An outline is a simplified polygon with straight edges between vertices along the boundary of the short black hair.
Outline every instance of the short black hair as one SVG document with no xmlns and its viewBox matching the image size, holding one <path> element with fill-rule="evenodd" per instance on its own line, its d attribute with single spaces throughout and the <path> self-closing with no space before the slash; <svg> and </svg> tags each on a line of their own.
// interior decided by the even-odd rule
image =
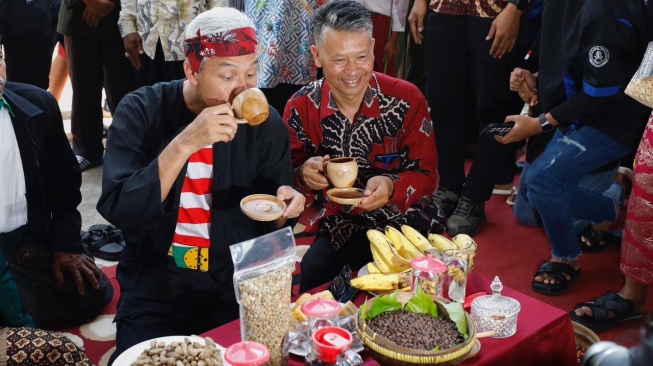
<svg viewBox="0 0 653 366">
<path fill-rule="evenodd" d="M 314 32 L 316 45 L 320 45 L 324 43 L 325 35 L 327 29 L 346 32 L 360 32 L 364 31 L 369 32 L 371 38 L 373 29 L 371 15 L 371 11 L 360 3 L 350 0 L 334 0 L 316 10 L 314 17 Z"/>
</svg>

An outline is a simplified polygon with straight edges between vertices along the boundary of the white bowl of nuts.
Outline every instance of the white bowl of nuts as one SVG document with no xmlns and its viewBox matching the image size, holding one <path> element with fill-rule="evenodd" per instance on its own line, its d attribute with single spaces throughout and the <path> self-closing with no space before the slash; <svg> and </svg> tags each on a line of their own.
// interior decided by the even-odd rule
<svg viewBox="0 0 653 366">
<path fill-rule="evenodd" d="M 226 366 L 230 365 L 223 359 L 225 348 L 216 343 L 210 338 L 205 338 L 197 336 L 166 336 L 144 341 L 131 347 L 118 356 L 112 365 L 117 366 L 131 366 L 152 365 L 157 364 L 166 365 L 170 364 L 175 365 L 176 361 L 180 361 L 185 365 L 184 360 L 195 361 L 198 365 L 201 360 L 203 365 Z"/>
</svg>

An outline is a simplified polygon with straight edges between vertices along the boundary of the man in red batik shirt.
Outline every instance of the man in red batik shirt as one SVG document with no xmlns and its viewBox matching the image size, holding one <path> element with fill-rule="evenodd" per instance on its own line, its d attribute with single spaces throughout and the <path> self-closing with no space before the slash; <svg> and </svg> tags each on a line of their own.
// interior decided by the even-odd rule
<svg viewBox="0 0 653 366">
<path fill-rule="evenodd" d="M 413 84 L 373 71 L 374 58 L 373 53 L 372 23 L 369 10 L 355 1 L 341 1 L 330 3 L 317 10 L 314 21 L 315 45 L 310 48 L 317 65 L 322 68 L 325 77 L 304 87 L 293 96 L 286 106 L 284 117 L 290 133 L 293 163 L 299 189 L 314 197 L 312 203 L 318 210 L 318 214 L 310 218 L 306 231 L 319 233 L 302 260 L 300 291 L 305 291 L 333 279 L 346 263 L 355 270 L 372 260 L 370 245 L 365 233 L 370 229 L 383 229 L 387 225 L 398 227 L 403 224 L 411 225 L 423 233 L 444 231 L 444 217 L 433 200 L 437 179 L 437 157 L 432 125 L 425 98 Z M 323 171 L 323 162 L 335 157 L 354 157 L 358 164 L 358 175 L 355 187 L 364 189 L 364 197 L 358 205 L 340 205 L 327 199 L 326 192 L 330 187 Z"/>
</svg>

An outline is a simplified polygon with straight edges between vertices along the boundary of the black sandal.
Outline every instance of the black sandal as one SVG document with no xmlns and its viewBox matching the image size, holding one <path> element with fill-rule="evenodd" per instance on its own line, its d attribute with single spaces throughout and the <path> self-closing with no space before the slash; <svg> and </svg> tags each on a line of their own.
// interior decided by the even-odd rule
<svg viewBox="0 0 653 366">
<path fill-rule="evenodd" d="M 90 227 L 88 232 L 82 233 L 81 238 L 84 251 L 87 255 L 109 261 L 118 261 L 125 246 L 125 242 L 121 230 L 112 225 L 107 225 L 101 224 L 99 225 L 93 225 Z"/>
<path fill-rule="evenodd" d="M 546 284 L 546 283 L 533 280 L 532 286 L 532 290 L 538 293 L 546 295 L 556 295 L 564 293 L 568 289 L 570 284 L 580 275 L 581 271 L 580 269 L 574 270 L 572 266 L 566 263 L 556 262 L 544 262 L 538 269 L 535 277 L 546 274 L 557 282 L 553 284 Z M 571 277 L 568 280 L 565 274 Z"/>
<path fill-rule="evenodd" d="M 640 319 L 643 315 L 636 310 L 633 302 L 622 297 L 614 292 L 609 292 L 605 295 L 597 298 L 593 301 L 580 303 L 574 308 L 586 307 L 590 308 L 592 312 L 592 316 L 577 316 L 574 310 L 569 314 L 572 320 L 595 331 L 602 331 L 612 327 L 620 323 L 633 320 Z M 610 318 L 610 312 L 613 312 L 614 316 Z"/>
<path fill-rule="evenodd" d="M 621 236 L 607 231 L 603 231 L 595 230 L 590 224 L 577 235 L 578 239 L 578 242 L 581 252 L 587 253 L 594 252 L 598 252 L 607 248 L 621 245 Z"/>
</svg>

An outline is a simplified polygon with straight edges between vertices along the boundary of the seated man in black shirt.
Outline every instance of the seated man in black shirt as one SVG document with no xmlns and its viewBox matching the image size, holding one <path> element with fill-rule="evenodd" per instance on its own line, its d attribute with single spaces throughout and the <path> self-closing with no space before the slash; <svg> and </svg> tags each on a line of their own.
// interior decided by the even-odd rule
<svg viewBox="0 0 653 366">
<path fill-rule="evenodd" d="M 305 197 L 291 186 L 294 182 L 288 132 L 278 112 L 271 107 L 268 119 L 259 126 L 238 125 L 231 106 L 235 96 L 244 90 L 256 86 L 258 61 L 256 35 L 252 21 L 234 8 L 214 8 L 197 16 L 186 29 L 184 72 L 187 78 L 141 88 L 125 97 L 116 112 L 108 136 L 105 159 L 102 194 L 97 209 L 108 220 L 123 230 L 126 244 L 118 266 L 117 277 L 121 287 L 121 296 L 117 316 L 117 348 L 113 358 L 140 341 L 163 336 L 202 333 L 237 318 L 240 314 L 233 287 L 233 266 L 229 246 L 270 232 L 290 223 L 287 219 L 297 217 L 304 210 Z M 273 194 L 288 204 L 282 216 L 274 222 L 257 222 L 242 214 L 239 204 L 244 196 L 261 193 Z"/>
</svg>

